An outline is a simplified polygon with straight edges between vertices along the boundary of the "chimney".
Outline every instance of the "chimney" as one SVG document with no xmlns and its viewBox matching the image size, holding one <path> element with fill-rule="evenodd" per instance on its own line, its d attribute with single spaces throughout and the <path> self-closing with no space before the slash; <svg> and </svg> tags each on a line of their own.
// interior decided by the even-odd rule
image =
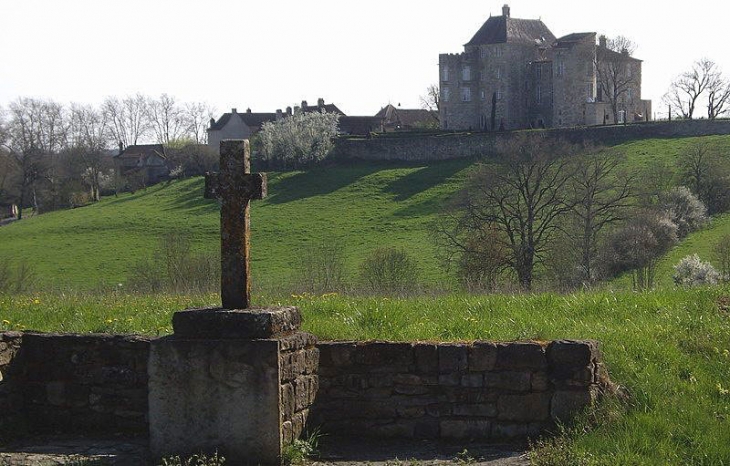
<svg viewBox="0 0 730 466">
<path fill-rule="evenodd" d="M 276 119 L 277 121 L 283 118 L 283 113 L 281 109 L 277 109 L 276 112 Z"/>
<path fill-rule="evenodd" d="M 286 109 L 286 111 L 287 115 L 291 116 L 292 114 L 292 108 L 293 107 L 289 106 Z"/>
<path fill-rule="evenodd" d="M 232 109 L 231 113 L 235 114 L 237 113 L 237 109 L 236 108 L 232 108 Z"/>
<path fill-rule="evenodd" d="M 250 113 L 248 114 L 252 113 L 252 112 L 251 108 L 247 108 L 246 113 Z"/>
<path fill-rule="evenodd" d="M 122 154 L 124 150 L 124 146 L 121 140 L 118 142 L 119 154 Z"/>
<path fill-rule="evenodd" d="M 301 105 L 303 111 L 307 106 L 307 102 L 306 100 L 302 100 Z"/>
<path fill-rule="evenodd" d="M 319 98 L 317 104 L 320 109 L 324 107 L 325 103 L 324 99 L 323 98 Z"/>
<path fill-rule="evenodd" d="M 210 121 L 210 125 L 211 129 L 212 127 L 215 123 L 215 119 L 213 118 L 211 118 Z"/>
<path fill-rule="evenodd" d="M 606 48 L 607 46 L 607 38 L 605 35 L 601 35 L 599 38 L 599 46 L 603 48 Z"/>
<path fill-rule="evenodd" d="M 502 12 L 504 17 L 509 18 L 510 16 L 510 8 L 508 4 L 505 4 L 502 9 Z"/>
</svg>

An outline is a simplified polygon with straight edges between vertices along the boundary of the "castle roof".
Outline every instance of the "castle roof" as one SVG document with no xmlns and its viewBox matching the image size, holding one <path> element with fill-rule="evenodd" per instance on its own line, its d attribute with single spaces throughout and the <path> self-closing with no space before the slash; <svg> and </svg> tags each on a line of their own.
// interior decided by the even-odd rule
<svg viewBox="0 0 730 466">
<path fill-rule="evenodd" d="M 524 44 L 535 45 L 536 41 L 544 42 L 551 44 L 555 41 L 555 37 L 545 24 L 540 20 L 532 20 L 512 18 L 507 14 L 500 16 L 490 17 L 465 46 L 505 43 L 520 43 Z"/>
</svg>

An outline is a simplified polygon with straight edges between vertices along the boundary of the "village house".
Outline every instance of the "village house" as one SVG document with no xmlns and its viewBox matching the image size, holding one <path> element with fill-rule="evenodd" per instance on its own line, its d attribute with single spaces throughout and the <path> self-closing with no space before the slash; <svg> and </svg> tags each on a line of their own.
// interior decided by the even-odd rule
<svg viewBox="0 0 730 466">
<path fill-rule="evenodd" d="M 425 109 L 406 109 L 388 104 L 375 115 L 382 120 L 382 130 L 387 132 L 394 131 L 407 131 L 431 128 L 438 128 L 439 124 L 438 119 L 438 114 L 433 111 Z"/>
<path fill-rule="evenodd" d="M 120 152 L 114 156 L 114 164 L 116 175 L 121 179 L 127 180 L 131 187 L 139 187 L 154 184 L 168 178 L 170 171 L 168 164 L 164 146 L 161 144 L 148 144 L 144 145 L 131 145 L 124 148 L 120 147 Z"/>
<path fill-rule="evenodd" d="M 464 52 L 456 54 L 443 54 L 439 55 L 440 111 L 440 124 L 442 129 L 468 130 L 499 130 L 538 127 L 564 127 L 648 120 L 651 113 L 651 101 L 641 99 L 641 85 L 642 61 L 630 56 L 627 50 L 616 52 L 607 49 L 607 39 L 592 32 L 570 34 L 557 39 L 542 21 L 512 18 L 509 5 L 504 5 L 501 16 L 490 17 L 464 47 Z M 609 61 L 621 80 L 616 84 L 602 80 L 601 66 Z"/>
<path fill-rule="evenodd" d="M 341 134 L 367 134 L 371 132 L 381 130 L 381 121 L 380 117 L 362 116 L 348 116 L 334 104 L 326 104 L 323 98 L 319 98 L 316 105 L 309 105 L 306 100 L 302 101 L 300 106 L 288 107 L 283 111 L 279 109 L 274 113 L 253 113 L 250 108 L 243 113 L 239 113 L 235 107 L 230 113 L 224 113 L 217 121 L 211 118 L 208 130 L 208 146 L 218 152 L 221 141 L 227 139 L 249 139 L 261 129 L 264 123 L 273 122 L 300 112 L 304 113 L 321 112 L 334 113 L 340 115 L 339 122 L 339 129 Z"/>
</svg>

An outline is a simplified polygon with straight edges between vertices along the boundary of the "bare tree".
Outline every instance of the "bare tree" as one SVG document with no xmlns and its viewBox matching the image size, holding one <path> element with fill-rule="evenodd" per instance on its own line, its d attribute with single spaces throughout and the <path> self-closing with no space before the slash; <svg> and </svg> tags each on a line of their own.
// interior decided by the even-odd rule
<svg viewBox="0 0 730 466">
<path fill-rule="evenodd" d="M 112 139 L 124 148 L 130 145 L 135 145 L 149 132 L 150 126 L 147 108 L 147 98 L 141 94 L 137 94 L 133 96 L 128 96 L 121 100 L 115 97 L 107 97 L 102 105 L 102 111 L 108 124 L 109 132 Z"/>
<path fill-rule="evenodd" d="M 599 253 L 599 242 L 601 232 L 610 225 L 625 219 L 627 211 L 631 204 L 633 176 L 625 173 L 619 173 L 619 168 L 622 162 L 622 157 L 616 154 L 589 155 L 578 163 L 576 174 L 571 184 L 574 198 L 573 213 L 577 218 L 579 227 L 576 232 L 570 235 L 579 246 L 581 251 L 580 267 L 583 283 L 595 280 L 596 273 L 594 264 Z"/>
<path fill-rule="evenodd" d="M 50 185 L 52 191 L 56 189 L 58 178 L 55 171 L 56 163 L 48 163 L 48 159 L 56 155 L 65 143 L 66 134 L 63 107 L 56 102 L 30 98 L 20 98 L 9 105 L 9 118 L 7 128 L 7 141 L 4 145 L 15 162 L 18 172 L 16 187 L 18 194 L 18 200 L 19 218 L 22 218 L 22 211 L 30 198 L 37 211 L 39 207 L 37 190 L 41 181 L 46 180 Z"/>
<path fill-rule="evenodd" d="M 427 87 L 425 95 L 420 96 L 421 107 L 425 109 L 435 113 L 437 120 L 439 115 L 440 105 L 440 92 L 438 84 L 432 84 Z"/>
<path fill-rule="evenodd" d="M 727 79 L 718 68 L 711 76 L 707 88 L 707 97 L 708 103 L 707 107 L 708 111 L 708 118 L 712 120 L 725 113 L 729 110 L 730 104 L 730 79 Z"/>
<path fill-rule="evenodd" d="M 214 117 L 215 111 L 213 107 L 206 103 L 202 102 L 186 103 L 183 110 L 186 123 L 186 131 L 188 136 L 197 144 L 207 144 L 207 130 L 209 126 L 210 119 Z"/>
<path fill-rule="evenodd" d="M 185 120 L 185 116 L 183 108 L 177 103 L 173 97 L 163 93 L 158 99 L 148 99 L 147 104 L 147 114 L 157 142 L 161 144 L 169 144 L 173 141 L 180 139 L 184 136 L 188 126 Z"/>
<path fill-rule="evenodd" d="M 619 106 L 627 97 L 630 90 L 639 84 L 638 70 L 633 69 L 636 60 L 631 57 L 637 46 L 630 40 L 622 36 L 618 36 L 613 39 L 608 39 L 605 46 L 599 46 L 596 51 L 595 67 L 596 71 L 599 100 L 606 99 L 613 113 L 614 123 L 619 123 Z"/>
<path fill-rule="evenodd" d="M 673 110 L 674 114 L 682 117 L 686 119 L 693 119 L 698 99 L 708 88 L 713 79 L 713 75 L 717 72 L 715 63 L 708 59 L 704 58 L 693 64 L 691 70 L 683 73 L 673 81 L 663 99 Z"/>
<path fill-rule="evenodd" d="M 88 186 L 91 200 L 95 202 L 100 199 L 101 185 L 104 178 L 104 170 L 107 166 L 104 152 L 109 144 L 109 133 L 105 114 L 91 106 L 85 105 L 71 104 L 70 116 L 69 145 L 67 150 L 72 157 L 77 160 L 80 168 L 78 175 Z"/>
<path fill-rule="evenodd" d="M 520 135 L 503 144 L 500 151 L 501 157 L 496 163 L 479 165 L 470 178 L 456 205 L 458 213 L 455 219 L 459 224 L 457 229 L 466 232 L 466 237 L 489 237 L 495 242 L 495 246 L 506 251 L 505 264 L 516 273 L 520 286 L 525 290 L 530 290 L 533 282 L 535 265 L 543 260 L 548 244 L 559 227 L 559 219 L 572 209 L 568 196 L 567 186 L 574 172 L 570 156 L 576 148 L 538 136 Z M 490 230 L 499 234 L 489 234 Z"/>
<path fill-rule="evenodd" d="M 677 163 L 681 180 L 705 205 L 711 215 L 725 211 L 730 203 L 730 172 L 717 147 L 701 140 L 690 145 L 681 152 Z"/>
</svg>

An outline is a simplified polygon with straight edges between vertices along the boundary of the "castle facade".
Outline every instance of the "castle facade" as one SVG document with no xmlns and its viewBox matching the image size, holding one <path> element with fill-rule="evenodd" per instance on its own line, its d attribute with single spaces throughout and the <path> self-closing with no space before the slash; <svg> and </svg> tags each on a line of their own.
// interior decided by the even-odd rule
<svg viewBox="0 0 730 466">
<path fill-rule="evenodd" d="M 501 16 L 490 17 L 458 54 L 443 54 L 439 55 L 440 123 L 442 129 L 463 130 L 508 130 L 512 129 L 586 126 L 648 120 L 651 114 L 651 101 L 641 99 L 641 79 L 642 61 L 630 56 L 628 50 L 615 51 L 608 47 L 606 38 L 595 33 L 574 33 L 557 39 L 542 21 L 511 18 L 509 5 L 504 5 Z"/>
</svg>

